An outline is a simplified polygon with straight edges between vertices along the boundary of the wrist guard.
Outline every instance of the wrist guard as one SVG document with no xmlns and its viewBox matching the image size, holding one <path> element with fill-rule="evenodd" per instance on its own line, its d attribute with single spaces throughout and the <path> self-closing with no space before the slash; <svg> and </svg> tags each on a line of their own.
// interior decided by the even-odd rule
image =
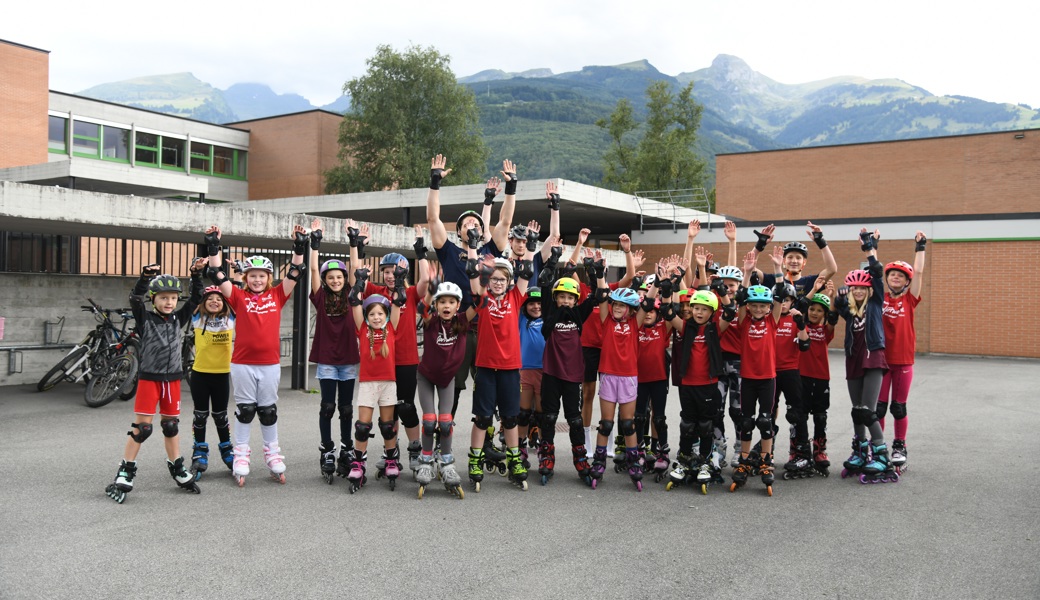
<svg viewBox="0 0 1040 600">
<path fill-rule="evenodd" d="M 640 308 L 645 312 L 650 312 L 656 309 L 655 305 L 656 303 L 654 298 L 650 298 L 649 296 L 645 296 L 641 302 Z"/>
<path fill-rule="evenodd" d="M 799 331 L 805 330 L 806 326 L 805 320 L 803 315 L 799 314 L 793 316 L 792 319 L 795 325 Z"/>
<path fill-rule="evenodd" d="M 596 287 L 594 294 L 594 300 L 597 305 L 605 302 L 609 299 L 610 291 L 608 288 L 600 288 Z"/>
<path fill-rule="evenodd" d="M 211 282 L 218 287 L 229 280 L 227 276 L 221 268 L 217 267 L 218 268 L 207 267 L 206 269 Z"/>
<path fill-rule="evenodd" d="M 548 207 L 550 210 L 559 211 L 560 209 L 560 202 L 561 198 L 558 193 L 551 193 L 549 196 L 549 200 Z"/>
<path fill-rule="evenodd" d="M 629 287 L 634 290 L 638 291 L 642 285 L 644 281 L 644 277 L 636 275 L 638 276 L 633 276 Z"/>
<path fill-rule="evenodd" d="M 533 252 L 536 250 L 539 237 L 539 233 L 533 230 L 529 229 L 527 233 L 526 248 L 528 251 Z"/>
<path fill-rule="evenodd" d="M 479 263 L 479 259 L 472 258 L 467 260 L 465 270 L 466 275 L 470 279 L 476 279 L 480 276 Z"/>
<path fill-rule="evenodd" d="M 740 306 L 745 306 L 747 302 L 748 293 L 746 288 L 741 285 L 738 289 L 735 296 L 735 302 Z"/>
<path fill-rule="evenodd" d="M 415 252 L 416 256 L 416 261 L 426 260 L 427 251 L 428 251 L 425 245 L 423 237 L 417 237 L 413 245 L 413 248 Z"/>
<path fill-rule="evenodd" d="M 756 285 L 760 285 L 761 279 L 757 271 L 752 269 L 750 276 L 749 282 L 752 286 Z"/>
<path fill-rule="evenodd" d="M 722 307 L 722 311 L 721 318 L 727 322 L 732 323 L 737 317 L 737 307 L 736 303 L 731 303 Z"/>
<path fill-rule="evenodd" d="M 534 277 L 533 261 L 529 260 L 520 260 L 517 269 L 517 275 L 520 279 L 529 280 Z"/>
<path fill-rule="evenodd" d="M 769 236 L 762 233 L 757 230 L 753 230 L 753 232 L 758 238 L 756 242 L 755 248 L 756 252 L 760 253 L 765 250 L 766 246 L 769 241 Z"/>
<path fill-rule="evenodd" d="M 482 287 L 487 288 L 489 284 L 490 277 L 494 272 L 494 268 L 486 265 L 481 264 L 479 271 L 479 282 Z"/>
<path fill-rule="evenodd" d="M 310 250 L 319 250 L 321 241 L 323 239 L 323 235 L 322 230 L 318 229 L 310 232 Z"/>
<path fill-rule="evenodd" d="M 605 276 L 605 271 L 606 269 L 604 260 L 601 259 L 593 262 L 593 269 L 596 279 L 603 279 Z"/>
<path fill-rule="evenodd" d="M 210 233 L 204 234 L 204 243 L 206 246 L 207 256 L 214 256 L 220 253 L 220 241 L 215 231 Z"/>
<path fill-rule="evenodd" d="M 829 311 L 826 316 L 826 322 L 832 326 L 836 325 L 838 321 L 839 317 L 838 312 L 834 311 Z"/>
<path fill-rule="evenodd" d="M 659 288 L 662 297 L 667 297 L 671 295 L 675 289 L 674 284 L 671 279 L 667 279 L 659 280 L 661 279 L 655 281 L 655 286 Z"/>
<path fill-rule="evenodd" d="M 394 292 L 394 296 L 392 300 L 393 304 L 399 307 L 404 307 L 407 302 L 407 294 L 402 281 L 400 285 L 395 285 Z M 395 284 L 397 283 L 395 280 Z"/>
<path fill-rule="evenodd" d="M 293 242 L 293 251 L 295 255 L 302 256 L 306 251 L 308 247 L 308 236 L 301 232 L 295 232 Z"/>
<path fill-rule="evenodd" d="M 563 250 L 562 246 L 552 246 L 550 250 L 550 261 L 554 262 L 558 262 L 562 255 Z"/>
<path fill-rule="evenodd" d="M 361 285 L 362 289 L 364 289 L 364 285 L 369 278 L 370 272 L 368 268 L 359 268 L 354 271 L 355 279 L 355 285 Z"/>
<path fill-rule="evenodd" d="M 558 270 L 560 277 L 570 277 L 574 275 L 577 269 L 576 265 L 573 264 L 568 261 L 567 263 L 560 267 L 558 267 Z M 591 271 L 586 271 L 591 280 L 592 276 Z"/>
<path fill-rule="evenodd" d="M 915 252 L 921 252 L 925 251 L 927 242 L 928 241 L 926 237 L 922 236 L 922 238 L 920 241 L 916 241 Z"/>
<path fill-rule="evenodd" d="M 286 277 L 287 278 L 295 282 L 298 282 L 301 275 L 302 275 L 303 271 L 302 265 L 298 265 L 290 262 L 287 272 Z"/>
<path fill-rule="evenodd" d="M 492 188 L 485 188 L 484 192 L 484 196 L 483 205 L 489 206 L 493 205 L 494 200 L 496 196 L 496 189 Z"/>
<path fill-rule="evenodd" d="M 479 249 L 481 240 L 481 237 L 479 233 L 476 228 L 470 228 L 466 231 L 467 243 L 468 247 L 475 250 Z"/>
<path fill-rule="evenodd" d="M 352 306 L 360 306 L 364 303 L 361 297 L 364 289 L 364 284 L 360 281 L 352 287 L 348 295 L 348 303 Z"/>
<path fill-rule="evenodd" d="M 660 312 L 662 319 L 666 321 L 670 321 L 676 317 L 675 305 L 670 302 L 666 302 L 662 301 L 661 312 Z"/>
<path fill-rule="evenodd" d="M 430 178 L 430 189 L 439 190 L 444 170 L 442 169 L 437 168 L 431 169 Z"/>
<path fill-rule="evenodd" d="M 505 184 L 505 195 L 514 195 L 515 197 L 518 181 L 516 173 L 505 173 L 510 178 Z"/>
<path fill-rule="evenodd" d="M 827 247 L 827 242 L 824 238 L 822 231 L 812 231 L 812 237 L 814 242 L 817 246 L 821 250 Z"/>
<path fill-rule="evenodd" d="M 786 283 L 780 280 L 773 287 L 773 298 L 775 302 L 781 302 L 787 298 L 787 294 Z"/>
<path fill-rule="evenodd" d="M 859 237 L 861 241 L 861 251 L 867 252 L 876 247 L 873 244 L 871 232 L 866 231 L 859 233 Z"/>
</svg>

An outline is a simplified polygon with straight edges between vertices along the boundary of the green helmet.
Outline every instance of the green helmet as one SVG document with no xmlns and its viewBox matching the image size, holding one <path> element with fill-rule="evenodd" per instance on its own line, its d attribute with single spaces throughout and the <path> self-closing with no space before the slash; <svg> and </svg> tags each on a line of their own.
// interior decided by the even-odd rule
<svg viewBox="0 0 1040 600">
<path fill-rule="evenodd" d="M 821 293 L 815 293 L 810 300 L 810 303 L 816 303 L 821 305 L 827 310 L 829 310 L 831 306 L 831 302 L 830 298 L 826 295 Z"/>
<path fill-rule="evenodd" d="M 700 304 L 709 307 L 714 311 L 717 310 L 719 305 L 717 296 L 712 292 L 704 290 L 697 290 L 690 298 L 690 304 L 695 305 Z"/>
<path fill-rule="evenodd" d="M 174 292 L 179 295 L 182 291 L 180 279 L 168 274 L 162 274 L 151 279 L 148 285 L 148 292 L 150 297 L 154 297 L 156 294 L 164 292 Z"/>
</svg>

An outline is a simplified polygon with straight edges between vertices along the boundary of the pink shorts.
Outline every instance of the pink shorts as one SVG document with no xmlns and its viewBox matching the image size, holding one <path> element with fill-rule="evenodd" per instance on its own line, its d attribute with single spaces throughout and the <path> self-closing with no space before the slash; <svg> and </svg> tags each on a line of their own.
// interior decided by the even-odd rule
<svg viewBox="0 0 1040 600">
<path fill-rule="evenodd" d="M 520 381 L 521 393 L 528 388 L 533 389 L 536 395 L 540 395 L 541 391 L 543 369 L 524 369 L 520 371 Z"/>
<path fill-rule="evenodd" d="M 638 383 L 638 376 L 621 376 L 601 373 L 599 394 L 601 399 L 619 404 L 624 404 L 635 401 L 637 397 Z"/>
<path fill-rule="evenodd" d="M 180 401 L 181 397 L 180 380 L 167 382 L 144 380 L 139 380 L 136 393 L 134 412 L 140 415 L 154 415 L 158 406 L 160 416 L 168 416 L 175 417 L 180 415 Z"/>
</svg>

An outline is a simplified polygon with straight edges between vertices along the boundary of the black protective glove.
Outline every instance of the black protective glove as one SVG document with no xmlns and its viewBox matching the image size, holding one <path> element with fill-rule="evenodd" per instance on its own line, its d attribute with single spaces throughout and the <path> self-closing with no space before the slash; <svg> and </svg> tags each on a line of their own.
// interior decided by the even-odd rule
<svg viewBox="0 0 1040 600">
<path fill-rule="evenodd" d="M 839 319 L 839 313 L 835 311 L 829 311 L 826 316 L 826 322 L 832 326 L 836 325 Z"/>
<path fill-rule="evenodd" d="M 741 285 L 738 289 L 735 295 L 735 301 L 739 306 L 743 306 L 747 304 L 748 293 L 747 288 Z"/>
<path fill-rule="evenodd" d="M 792 320 L 800 332 L 805 329 L 806 325 L 804 316 L 801 314 L 796 314 L 792 316 Z"/>
<path fill-rule="evenodd" d="M 606 268 L 604 259 L 600 259 L 593 262 L 593 269 L 596 279 L 604 279 L 605 275 Z"/>
<path fill-rule="evenodd" d="M 769 236 L 760 232 L 757 230 L 753 230 L 753 233 L 758 237 L 755 247 L 756 252 L 760 253 L 764 251 L 769 241 Z"/>
<path fill-rule="evenodd" d="M 469 279 L 476 279 L 480 276 L 479 259 L 472 258 L 467 260 L 465 270 L 466 274 Z"/>
<path fill-rule="evenodd" d="M 349 227 L 347 228 L 349 247 L 357 247 L 358 243 L 359 232 L 359 228 Z"/>
<path fill-rule="evenodd" d="M 564 277 L 569 277 L 573 276 L 577 269 L 577 266 L 573 264 L 568 261 L 562 266 L 558 267 L 558 272 L 561 278 Z M 591 272 L 591 265 L 586 271 L 590 279 L 593 278 L 592 271 Z"/>
<path fill-rule="evenodd" d="M 359 268 L 354 271 L 355 276 L 356 284 L 359 282 L 363 284 L 369 279 L 370 274 L 370 270 L 367 268 Z"/>
<path fill-rule="evenodd" d="M 444 169 L 432 168 L 430 176 L 430 189 L 439 190 L 441 181 L 444 173 Z"/>
<path fill-rule="evenodd" d="M 642 285 L 644 281 L 644 277 L 636 275 L 632 277 L 630 285 L 631 289 L 638 291 Z"/>
<path fill-rule="evenodd" d="M 738 307 L 736 303 L 721 306 L 722 314 L 721 316 L 724 321 L 730 322 L 734 321 L 737 317 L 737 313 Z"/>
<path fill-rule="evenodd" d="M 671 296 L 675 289 L 674 282 L 670 279 L 659 279 L 655 281 L 655 286 L 659 288 L 660 294 L 662 298 Z"/>
<path fill-rule="evenodd" d="M 761 284 L 761 280 L 757 271 L 753 269 L 750 274 L 749 282 L 752 286 Z"/>
<path fill-rule="evenodd" d="M 526 248 L 528 251 L 533 252 L 536 250 L 539 237 L 539 233 L 529 228 L 527 233 Z"/>
<path fill-rule="evenodd" d="M 215 231 L 213 232 L 204 234 L 204 243 L 206 246 L 207 256 L 214 256 L 220 253 L 220 241 Z"/>
<path fill-rule="evenodd" d="M 861 242 L 861 251 L 867 252 L 873 249 L 876 249 L 876 241 L 873 237 L 871 233 L 872 232 L 864 231 L 859 234 Z"/>
<path fill-rule="evenodd" d="M 562 246 L 556 246 L 550 247 L 550 257 L 549 261 L 554 263 L 558 262 L 562 255 L 563 250 Z"/>
<path fill-rule="evenodd" d="M 812 236 L 813 240 L 819 249 L 823 249 L 827 247 L 827 242 L 824 238 L 822 231 L 813 231 Z"/>
<path fill-rule="evenodd" d="M 319 250 L 321 242 L 323 238 L 323 233 L 321 229 L 317 229 L 310 232 L 310 250 Z"/>
<path fill-rule="evenodd" d="M 559 211 L 560 209 L 560 202 L 561 198 L 558 193 L 551 193 L 549 196 L 549 202 L 548 206 L 550 210 Z"/>
<path fill-rule="evenodd" d="M 781 302 L 787 298 L 787 291 L 785 282 L 780 281 L 775 284 L 773 289 L 773 293 L 774 301 Z"/>
<path fill-rule="evenodd" d="M 493 205 L 494 200 L 497 194 L 497 190 L 494 188 L 485 188 L 484 193 L 484 197 L 483 204 L 487 206 Z"/>
<path fill-rule="evenodd" d="M 295 255 L 302 256 L 307 250 L 309 243 L 307 234 L 300 232 L 294 232 L 293 245 L 293 251 Z"/>
<path fill-rule="evenodd" d="M 928 241 L 926 237 L 922 236 L 921 240 L 916 241 L 915 252 L 921 252 L 925 251 L 927 242 Z"/>
<path fill-rule="evenodd" d="M 476 227 L 472 227 L 466 230 L 466 236 L 467 246 L 471 249 L 477 250 L 480 246 L 482 240 L 481 236 L 479 232 Z"/>
<path fill-rule="evenodd" d="M 709 290 L 715 292 L 720 298 L 725 297 L 728 293 L 728 289 L 723 279 L 715 279 L 709 286 Z"/>
<path fill-rule="evenodd" d="M 515 172 L 508 172 L 504 174 L 509 178 L 505 185 L 505 195 L 516 195 L 516 190 L 518 182 L 517 176 Z"/>
<path fill-rule="evenodd" d="M 808 309 L 810 302 L 809 298 L 807 296 L 803 296 L 795 300 L 792 307 L 804 315 L 808 313 Z"/>
<path fill-rule="evenodd" d="M 145 278 L 150 279 L 160 274 L 161 265 L 157 263 L 153 263 L 142 267 L 141 278 Z"/>
<path fill-rule="evenodd" d="M 416 261 L 425 260 L 428 250 L 425 246 L 424 239 L 423 237 L 417 237 L 413 245 L 413 249 L 416 255 Z"/>
<path fill-rule="evenodd" d="M 494 273 L 494 267 L 481 263 L 479 270 L 479 275 L 480 285 L 485 288 L 488 287 L 491 275 Z"/>
</svg>

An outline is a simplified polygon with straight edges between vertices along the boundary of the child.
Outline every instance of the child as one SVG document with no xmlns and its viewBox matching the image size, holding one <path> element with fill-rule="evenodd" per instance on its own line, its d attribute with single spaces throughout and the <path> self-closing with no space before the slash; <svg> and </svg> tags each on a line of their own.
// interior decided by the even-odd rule
<svg viewBox="0 0 1040 600">
<path fill-rule="evenodd" d="M 520 311 L 519 322 L 521 353 L 520 390 L 520 411 L 518 417 L 518 442 L 524 464 L 529 468 L 527 447 L 529 428 L 536 428 L 542 414 L 541 405 L 541 391 L 543 372 L 543 355 L 546 341 L 543 335 L 543 321 L 542 317 L 541 290 L 537 287 L 529 287 Z M 552 471 L 553 464 L 544 464 L 540 455 L 539 466 L 539 473 L 544 476 Z"/>
<path fill-rule="evenodd" d="M 141 339 L 139 378 L 134 409 L 136 416 L 129 432 L 123 458 L 114 481 L 106 487 L 106 494 L 121 505 L 132 488 L 137 469 L 136 459 L 142 443 L 151 435 L 155 410 L 158 405 L 170 474 L 180 488 L 196 493 L 200 493 L 195 477 L 184 468 L 184 459 L 179 453 L 180 380 L 183 374 L 180 353 L 184 327 L 200 300 L 201 281 L 200 272 L 206 263 L 201 259 L 191 266 L 192 280 L 191 297 L 179 310 L 175 310 L 182 287 L 180 280 L 170 275 L 158 275 L 158 265 L 146 265 L 130 297 L 131 307 Z M 147 291 L 153 309 L 146 312 L 143 295 Z"/>
<path fill-rule="evenodd" d="M 605 472 L 606 446 L 610 441 L 614 423 L 615 407 L 618 415 L 620 433 L 625 437 L 625 462 L 614 466 L 618 473 L 627 466 L 628 472 L 637 490 L 641 491 L 644 466 L 640 459 L 634 418 L 635 414 L 638 379 L 637 357 L 639 324 L 645 320 L 646 314 L 636 291 L 628 288 L 619 288 L 604 298 L 604 293 L 608 288 L 604 278 L 605 264 L 600 262 L 595 269 L 602 335 L 600 366 L 600 402 L 601 416 L 591 474 L 593 478 L 592 487 L 595 488 Z"/>
<path fill-rule="evenodd" d="M 453 382 L 455 374 L 462 363 L 466 344 L 466 333 L 470 325 L 470 319 L 475 312 L 472 307 L 465 313 L 459 313 L 463 292 L 454 282 L 446 281 L 438 285 L 436 292 L 427 294 L 427 309 L 423 316 L 424 330 L 424 353 L 417 370 L 417 387 L 422 415 L 422 443 L 416 475 L 419 486 L 418 498 L 422 498 L 426 487 L 433 480 L 434 438 L 438 438 L 441 476 L 447 490 L 462 499 L 464 495 L 452 452 L 453 426 Z M 439 400 L 435 405 L 434 392 Z"/>
<path fill-rule="evenodd" d="M 790 443 L 789 460 L 784 465 L 784 479 L 813 477 L 811 448 L 809 444 L 807 421 L 808 415 L 805 405 L 799 369 L 801 355 L 809 349 L 810 344 L 804 314 L 793 306 L 796 292 L 792 284 L 779 281 L 774 288 L 774 297 L 781 306 L 775 341 L 776 365 L 776 382 L 774 394 L 774 411 L 778 408 L 781 392 L 786 402 L 785 416 L 790 426 Z M 773 416 L 775 430 L 776 412 Z"/>
<path fill-rule="evenodd" d="M 309 360 L 317 365 L 316 372 L 321 394 L 319 409 L 320 460 L 319 466 L 323 478 L 330 486 L 336 473 L 346 478 L 353 458 L 353 444 L 351 436 L 354 388 L 360 360 L 357 335 L 351 318 L 348 297 L 348 267 L 341 259 L 331 259 L 319 264 L 319 249 L 323 235 L 322 222 L 316 219 L 311 223 L 309 264 L 311 288 L 309 299 L 315 309 L 315 330 Z M 332 437 L 332 419 L 338 405 L 339 411 L 339 430 L 341 441 L 338 469 L 336 464 L 335 443 Z"/>
<path fill-rule="evenodd" d="M 913 267 L 899 260 L 885 265 L 885 280 L 889 291 L 885 294 L 883 310 L 886 351 L 889 367 L 883 379 L 877 411 L 881 426 L 884 431 L 886 413 L 891 399 L 891 411 L 894 419 L 895 427 L 891 458 L 895 469 L 901 474 L 906 470 L 907 454 L 905 442 L 908 421 L 906 410 L 906 403 L 913 376 L 916 342 L 914 315 L 916 307 L 921 302 L 922 276 L 925 265 L 925 250 L 927 239 L 921 230 L 915 234 L 916 247 Z"/>
<path fill-rule="evenodd" d="M 355 453 L 348 476 L 351 494 L 357 491 L 367 482 L 366 470 L 368 441 L 371 436 L 373 414 L 377 406 L 379 411 L 378 429 L 384 440 L 384 451 L 387 457 L 384 471 L 379 474 L 387 476 L 390 489 L 394 490 L 400 471 L 400 455 L 396 443 L 396 430 L 394 416 L 396 406 L 395 371 L 395 351 L 396 329 L 400 320 L 401 308 L 408 301 L 404 286 L 404 268 L 395 267 L 396 284 L 393 303 L 381 294 L 374 294 L 362 300 L 370 272 L 364 268 L 354 271 L 355 283 L 350 293 L 349 300 L 360 346 L 360 355 L 358 405 L 358 419 L 355 423 Z"/>
<path fill-rule="evenodd" d="M 477 335 L 477 344 L 480 349 L 475 358 L 477 373 L 473 402 L 474 422 L 476 426 L 471 429 L 471 450 L 469 454 L 469 476 L 474 485 L 475 491 L 479 492 L 485 463 L 484 444 L 496 405 L 501 418 L 507 450 L 506 457 L 509 480 L 523 490 L 527 490 L 527 470 L 521 458 L 517 428 L 520 405 L 520 367 L 519 310 L 532 273 L 530 263 L 533 253 L 529 249 L 525 254 L 519 270 L 519 278 L 513 286 L 513 266 L 508 260 L 485 255 L 483 261 L 477 261 L 478 231 L 472 229 L 466 233 L 469 242 L 467 268 L 479 325 Z"/>
<path fill-rule="evenodd" d="M 887 447 L 877 414 L 876 407 L 884 374 L 888 369 L 883 324 L 883 270 L 876 257 L 877 240 L 881 236 L 876 229 L 872 236 L 864 227 L 860 233 L 863 251 L 868 255 L 868 270 L 853 270 L 845 277 L 845 286 L 838 291 L 837 311 L 846 321 L 845 346 L 847 383 L 853 407 L 852 415 L 855 431 L 850 458 L 844 463 L 843 478 L 860 472 L 860 483 L 898 482 L 899 476 L 890 461 Z M 867 435 L 869 430 L 869 455 Z"/>
<path fill-rule="evenodd" d="M 739 429 L 741 440 L 741 450 L 737 466 L 732 476 L 733 482 L 730 489 L 734 491 L 745 484 L 749 475 L 758 469 L 767 494 L 771 496 L 774 480 L 772 454 L 774 430 L 773 416 L 776 365 L 775 346 L 776 329 L 781 309 L 781 302 L 774 303 L 772 291 L 765 286 L 753 285 L 738 297 L 741 340 L 741 421 Z M 761 449 L 760 460 L 749 460 L 752 432 L 757 426 L 761 435 Z M 755 252 L 751 251 L 745 256 L 744 267 L 745 276 L 744 285 L 750 283 L 750 274 L 754 268 Z"/>
<path fill-rule="evenodd" d="M 223 461 L 230 470 L 233 462 L 233 445 L 230 440 L 230 435 L 227 409 L 230 392 L 230 366 L 235 317 L 217 286 L 209 286 L 202 292 L 202 299 L 191 319 L 194 334 L 195 357 L 189 382 L 194 407 L 192 432 L 194 440 L 192 462 L 192 469 L 198 480 L 208 466 L 209 447 L 206 441 L 206 425 L 211 409 L 219 440 L 218 448 Z"/>
<path fill-rule="evenodd" d="M 247 257 L 243 270 L 244 290 L 234 286 L 221 268 L 220 245 L 221 229 L 214 225 L 206 230 L 204 240 L 209 257 L 211 277 L 236 314 L 236 337 L 231 363 L 231 373 L 237 409 L 236 413 L 233 475 L 241 488 L 248 474 L 251 451 L 249 445 L 251 422 L 258 416 L 264 444 L 265 461 L 273 478 L 280 483 L 285 483 L 285 463 L 278 444 L 277 415 L 278 388 L 281 374 L 280 357 L 280 329 L 282 308 L 290 297 L 302 272 L 303 255 L 308 246 L 308 238 L 302 226 L 294 225 L 291 235 L 293 242 L 293 255 L 285 278 L 278 287 L 273 285 L 274 265 L 268 258 L 261 256 Z"/>
<path fill-rule="evenodd" d="M 826 478 L 829 474 L 830 461 L 826 453 L 827 437 L 826 433 L 827 413 L 829 406 L 829 386 L 830 376 L 828 352 L 828 345 L 834 338 L 834 327 L 838 319 L 838 314 L 830 310 L 832 302 L 830 295 L 816 292 L 811 298 L 807 312 L 808 322 L 806 329 L 810 344 L 809 350 L 800 354 L 799 367 L 805 408 L 813 416 L 814 426 L 812 461 L 814 469 Z M 833 295 L 834 287 L 832 282 L 827 281 L 827 291 Z"/>
</svg>

